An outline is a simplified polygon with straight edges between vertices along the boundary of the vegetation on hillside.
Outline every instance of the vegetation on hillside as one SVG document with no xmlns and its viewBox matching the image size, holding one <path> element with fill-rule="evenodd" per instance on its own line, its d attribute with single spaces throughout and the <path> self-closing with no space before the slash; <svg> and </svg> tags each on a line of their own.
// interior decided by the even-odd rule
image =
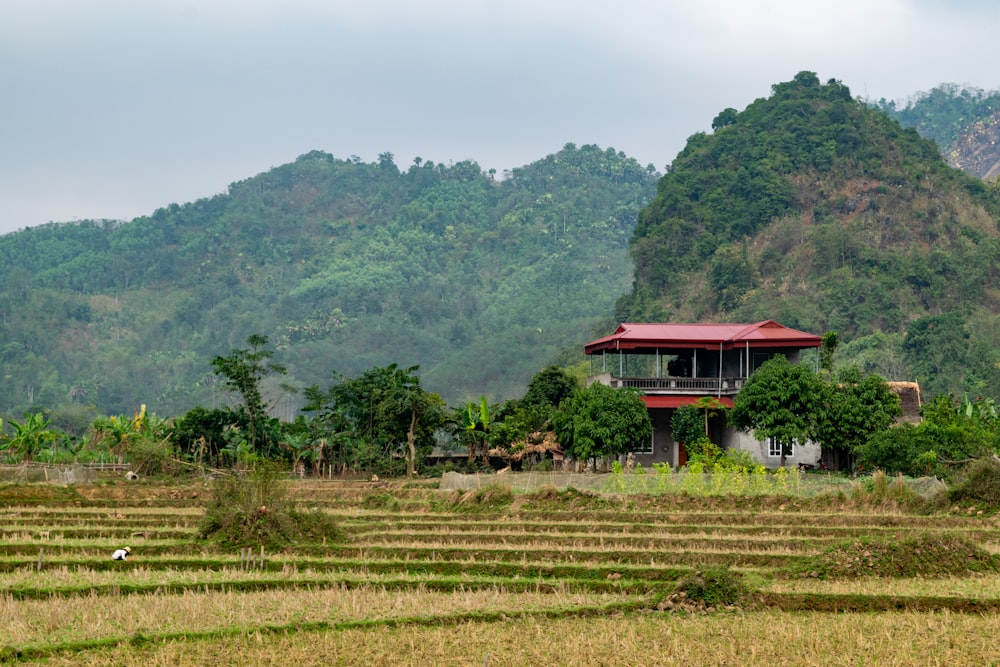
<svg viewBox="0 0 1000 667">
<path fill-rule="evenodd" d="M 995 332 L 1000 330 L 1000 278 L 995 269 L 1000 259 L 998 190 L 945 165 L 935 144 L 851 96 L 847 87 L 833 79 L 824 84 L 811 72 L 802 72 L 789 82 L 774 85 L 770 97 L 756 100 L 744 110 L 726 109 L 713 122 L 714 133 L 693 135 L 659 183 L 656 199 L 641 212 L 631 247 L 636 275 L 634 290 L 618 302 L 616 319 L 622 321 L 777 320 L 786 325 L 811 331 L 839 330 L 847 342 L 843 355 L 866 371 L 878 371 L 893 380 L 917 380 L 931 393 L 995 395 L 1000 391 L 1000 369 Z M 866 360 L 891 366 L 875 369 L 847 355 L 864 352 Z"/>
<path fill-rule="evenodd" d="M 350 376 L 381 365 L 421 366 L 423 383 L 449 401 L 471 400 L 485 393 L 492 400 L 518 395 L 530 377 L 568 346 L 578 349 L 628 286 L 632 272 L 626 249 L 638 210 L 652 198 L 658 173 L 615 150 L 567 144 L 562 150 L 499 178 L 470 161 L 447 165 L 419 159 L 401 171 L 387 152 L 372 164 L 315 151 L 255 177 L 232 184 L 227 193 L 183 205 L 172 204 L 131 222 L 87 221 L 30 228 L 0 237 L 0 357 L 5 372 L 0 414 L 17 418 L 27 411 L 41 411 L 80 434 L 95 415 L 128 413 L 144 402 L 161 414 L 180 414 L 198 405 L 216 407 L 220 399 L 218 380 L 204 361 L 228 352 L 256 332 L 270 339 L 288 374 L 263 384 L 264 397 L 288 420 L 302 401 L 287 389 L 324 383 L 334 371 Z"/>
</svg>

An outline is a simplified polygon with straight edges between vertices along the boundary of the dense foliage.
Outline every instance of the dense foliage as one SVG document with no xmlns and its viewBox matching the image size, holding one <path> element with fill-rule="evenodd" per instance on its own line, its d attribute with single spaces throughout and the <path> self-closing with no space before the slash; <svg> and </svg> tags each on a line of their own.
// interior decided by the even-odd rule
<svg viewBox="0 0 1000 667">
<path fill-rule="evenodd" d="M 789 82 L 774 85 L 770 97 L 756 100 L 744 110 L 725 109 L 715 120 L 713 134 L 694 134 L 660 181 L 656 198 L 641 214 L 631 246 L 636 278 L 633 291 L 618 302 L 618 321 L 756 321 L 769 318 L 808 331 L 836 330 L 850 345 L 844 345 L 844 360 L 896 380 L 917 380 L 932 393 L 945 391 L 995 395 L 1000 392 L 1000 359 L 995 332 L 1000 331 L 1000 244 L 998 190 L 945 165 L 935 144 L 857 99 L 838 80 L 822 84 L 812 72 L 802 72 Z M 943 375 L 931 370 L 914 343 L 902 344 L 908 329 L 928 343 L 945 337 L 954 363 Z M 945 313 L 959 313 L 946 331 L 929 320 Z M 862 352 L 890 368 L 871 368 L 849 355 Z"/>
<path fill-rule="evenodd" d="M 310 438 L 319 448 L 314 464 L 335 466 L 339 470 L 376 470 L 384 474 L 399 474 L 403 472 L 394 464 L 403 460 L 407 475 L 415 474 L 418 462 L 423 460 L 434 446 L 434 431 L 447 422 L 447 412 L 440 396 L 424 390 L 416 373 L 418 367 L 403 369 L 394 364 L 373 368 L 354 378 L 341 377 L 325 391 L 314 385 L 306 390 L 307 403 L 304 410 L 314 415 Z"/>
<path fill-rule="evenodd" d="M 577 390 L 573 395 L 562 402 L 553 416 L 553 427 L 559 442 L 566 454 L 577 461 L 587 461 L 593 459 L 611 459 L 637 449 L 652 436 L 652 426 L 647 409 L 638 391 L 633 389 L 615 389 L 599 383 L 595 383 L 586 388 Z"/>
<path fill-rule="evenodd" d="M 816 372 L 804 365 L 789 363 L 785 357 L 778 355 L 763 364 L 750 376 L 737 396 L 727 418 L 730 424 L 740 429 L 753 432 L 757 439 L 772 438 L 783 445 L 782 458 L 795 442 L 816 441 L 838 468 L 850 469 L 854 455 L 865 452 L 872 438 L 882 437 L 901 413 L 899 398 L 880 376 L 863 376 L 856 367 L 845 369 L 835 377 L 826 372 Z"/>
<path fill-rule="evenodd" d="M 131 222 L 86 221 L 29 228 L 0 237 L 0 357 L 5 373 L 0 414 L 17 418 L 27 411 L 44 411 L 59 423 L 87 423 L 98 414 L 127 413 L 144 402 L 162 414 L 180 414 L 198 405 L 219 405 L 219 380 L 204 360 L 229 353 L 254 332 L 267 337 L 287 372 L 283 383 L 299 389 L 324 382 L 335 369 L 349 376 L 392 363 L 421 366 L 425 385 L 452 402 L 476 399 L 485 392 L 492 400 L 519 395 L 530 376 L 568 347 L 576 351 L 630 285 L 631 268 L 626 249 L 638 210 L 652 199 L 658 174 L 613 149 L 567 144 L 562 150 L 497 179 L 471 161 L 448 165 L 418 159 L 402 172 L 387 152 L 372 164 L 315 151 L 262 174 L 231 185 L 227 193 L 183 205 L 172 204 Z M 301 402 L 272 378 L 261 383 L 262 398 L 290 421 Z"/>
<path fill-rule="evenodd" d="M 992 399 L 956 401 L 953 397 L 940 395 L 921 409 L 922 420 L 917 424 L 903 423 L 876 434 L 857 449 L 859 465 L 869 470 L 877 468 L 890 472 L 899 472 L 910 475 L 931 475 L 949 479 L 960 473 L 965 465 L 975 460 L 1000 455 L 1000 416 Z"/>
</svg>

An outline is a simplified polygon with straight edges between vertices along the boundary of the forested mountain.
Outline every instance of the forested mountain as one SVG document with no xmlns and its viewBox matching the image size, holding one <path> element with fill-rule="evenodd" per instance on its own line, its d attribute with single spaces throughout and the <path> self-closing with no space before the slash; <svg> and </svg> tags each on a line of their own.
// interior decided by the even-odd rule
<svg viewBox="0 0 1000 667">
<path fill-rule="evenodd" d="M 0 354 L 4 378 L 0 415 L 20 415 L 27 409 L 48 409 L 58 413 L 129 414 L 141 404 L 163 416 L 178 414 L 196 405 L 213 406 L 221 399 L 209 361 L 242 346 L 250 334 L 266 335 L 288 373 L 282 380 L 290 386 L 329 385 L 336 373 L 353 376 L 380 364 L 420 365 L 422 385 L 453 403 L 485 395 L 493 399 L 519 395 L 533 375 L 565 348 L 575 349 L 607 324 L 615 299 L 627 290 L 633 274 L 627 250 L 638 210 L 652 199 L 659 174 L 612 149 L 568 144 L 560 151 L 498 179 L 472 162 L 444 165 L 418 159 L 402 172 L 387 152 L 372 164 L 317 152 L 230 186 L 228 193 L 183 205 L 174 204 L 131 222 L 89 221 L 30 228 L 0 237 Z M 302 400 L 272 385 L 272 397 L 281 396 L 282 417 L 289 417 Z"/>
<path fill-rule="evenodd" d="M 694 134 L 660 181 L 655 200 L 641 212 L 631 248 L 636 274 L 635 289 L 618 302 L 617 320 L 709 320 L 754 321 L 771 317 L 787 325 L 815 332 L 838 331 L 844 341 L 843 358 L 895 379 L 918 379 L 928 393 L 947 392 L 1000 395 L 1000 303 L 998 189 L 945 164 L 935 144 L 850 95 L 848 88 L 833 79 L 823 85 L 812 72 L 802 72 L 789 82 L 773 85 L 771 97 L 756 100 L 744 110 L 726 109 L 713 120 L 713 134 Z"/>
<path fill-rule="evenodd" d="M 920 135 L 935 141 L 949 164 L 979 178 L 990 179 L 1000 174 L 1000 91 L 988 91 L 951 84 L 943 84 L 929 91 L 918 93 L 901 106 L 884 98 L 875 103 L 877 107 L 900 122 L 903 126 L 915 128 Z"/>
</svg>

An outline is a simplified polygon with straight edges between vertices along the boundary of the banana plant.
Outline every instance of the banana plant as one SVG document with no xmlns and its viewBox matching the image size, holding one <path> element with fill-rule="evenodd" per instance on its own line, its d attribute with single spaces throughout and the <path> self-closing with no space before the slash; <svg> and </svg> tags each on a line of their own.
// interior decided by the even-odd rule
<svg viewBox="0 0 1000 667">
<path fill-rule="evenodd" d="M 49 421 L 44 419 L 41 412 L 26 415 L 25 422 L 9 421 L 14 430 L 14 436 L 8 440 L 6 449 L 12 450 L 19 461 L 31 461 L 48 443 L 55 442 L 59 437 L 56 432 L 48 430 Z"/>
<path fill-rule="evenodd" d="M 477 449 L 485 449 L 485 434 L 489 431 L 490 421 L 489 407 L 485 396 L 483 396 L 478 406 L 470 401 L 460 412 L 460 425 L 469 448 L 469 463 L 475 460 L 477 453 Z"/>
</svg>

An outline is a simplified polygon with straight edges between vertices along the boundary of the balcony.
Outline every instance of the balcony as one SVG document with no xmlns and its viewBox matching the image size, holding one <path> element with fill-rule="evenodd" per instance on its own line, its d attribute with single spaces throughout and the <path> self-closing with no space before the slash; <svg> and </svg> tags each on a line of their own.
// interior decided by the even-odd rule
<svg viewBox="0 0 1000 667">
<path fill-rule="evenodd" d="M 735 396 L 742 387 L 746 379 L 741 377 L 705 378 L 673 377 L 615 377 L 608 373 L 591 376 L 591 382 L 599 382 L 615 388 L 629 387 L 639 389 L 644 395 L 655 395 Z"/>
</svg>

